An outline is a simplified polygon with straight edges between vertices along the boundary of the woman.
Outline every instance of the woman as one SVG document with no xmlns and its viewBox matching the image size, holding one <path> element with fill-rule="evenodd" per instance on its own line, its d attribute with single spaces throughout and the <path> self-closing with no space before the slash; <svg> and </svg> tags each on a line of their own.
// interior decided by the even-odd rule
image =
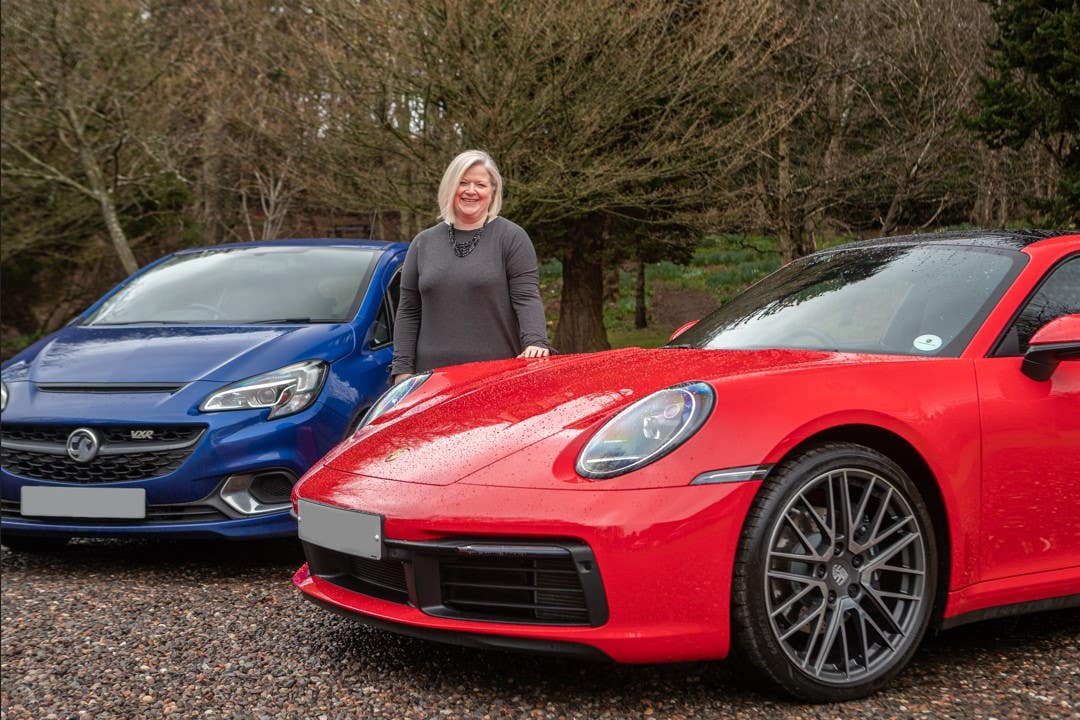
<svg viewBox="0 0 1080 720">
<path fill-rule="evenodd" d="M 472 150 L 459 154 L 446 169 L 438 190 L 441 223 L 418 233 L 410 245 L 402 268 L 400 300 L 395 323 L 392 371 L 395 383 L 415 373 L 447 365 L 515 357 L 533 358 L 550 355 L 544 313 L 539 293 L 537 255 L 524 229 L 498 215 L 502 202 L 502 178 L 494 162 L 486 152 Z"/>
</svg>

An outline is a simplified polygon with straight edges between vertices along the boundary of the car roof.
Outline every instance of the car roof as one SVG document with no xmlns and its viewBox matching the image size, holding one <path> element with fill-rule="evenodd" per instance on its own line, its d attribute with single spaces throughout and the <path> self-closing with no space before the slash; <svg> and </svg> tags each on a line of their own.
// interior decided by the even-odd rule
<svg viewBox="0 0 1080 720">
<path fill-rule="evenodd" d="M 285 247 L 355 247 L 376 250 L 384 250 L 394 248 L 407 248 L 407 244 L 403 243 L 379 240 L 364 240 L 333 238 L 301 238 L 297 239 L 284 239 L 264 241 L 254 241 L 205 246 L 178 250 L 175 254 L 183 254 L 222 250 Z"/>
<path fill-rule="evenodd" d="M 823 250 L 824 254 L 834 250 L 877 247 L 923 245 L 944 245 L 995 248 L 1019 251 L 1037 242 L 1051 238 L 1072 234 L 1064 231 L 1040 230 L 1031 229 L 1027 230 L 964 230 L 900 236 L 894 236 L 858 241 Z"/>
</svg>

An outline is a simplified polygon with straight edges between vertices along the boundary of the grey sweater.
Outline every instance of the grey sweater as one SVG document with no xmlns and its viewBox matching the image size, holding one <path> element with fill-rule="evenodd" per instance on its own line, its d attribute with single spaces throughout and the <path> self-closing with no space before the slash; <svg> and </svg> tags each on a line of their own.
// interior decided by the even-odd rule
<svg viewBox="0 0 1080 720">
<path fill-rule="evenodd" d="M 422 231 L 410 243 L 402 269 L 400 299 L 394 327 L 394 355 L 391 375 L 420 372 L 452 364 L 515 357 L 528 345 L 548 347 L 544 312 L 538 288 L 538 265 L 535 250 L 526 232 L 511 221 L 497 216 L 488 223 L 478 244 L 468 256 L 458 258 L 449 244 L 448 226 L 444 222 Z M 459 243 L 471 238 L 476 231 L 454 230 Z"/>
</svg>

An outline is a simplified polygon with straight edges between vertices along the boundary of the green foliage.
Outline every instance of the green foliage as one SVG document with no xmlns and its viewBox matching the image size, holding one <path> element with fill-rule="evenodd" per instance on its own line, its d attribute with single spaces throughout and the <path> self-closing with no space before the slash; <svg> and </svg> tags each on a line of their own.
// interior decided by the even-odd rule
<svg viewBox="0 0 1080 720">
<path fill-rule="evenodd" d="M 1057 195 L 1050 209 L 1054 222 L 1080 223 L 1080 5 L 1074 0 L 992 0 L 992 16 L 999 33 L 990 43 L 989 74 L 980 78 L 980 87 L 976 95 L 981 110 L 968 121 L 992 147 L 1020 148 L 1032 141 L 1042 143 L 1058 161 L 1061 171 Z"/>
<path fill-rule="evenodd" d="M 646 264 L 646 303 L 652 315 L 658 313 L 653 301 L 659 288 L 666 289 L 665 296 L 686 292 L 711 298 L 708 308 L 718 306 L 780 266 L 780 256 L 776 239 L 732 235 L 705 238 L 685 264 L 665 260 Z M 644 329 L 634 328 L 636 275 L 624 269 L 619 270 L 619 291 L 614 300 L 604 306 L 604 322 L 612 347 L 640 346 L 653 347 L 665 344 L 674 327 L 661 326 L 654 320 Z M 541 269 L 541 286 L 557 278 L 558 267 L 553 263 L 546 263 Z M 835 244 L 844 240 L 830 240 L 828 244 Z"/>
<path fill-rule="evenodd" d="M 562 263 L 557 259 L 549 259 L 539 265 L 539 275 L 541 284 L 550 283 L 555 280 L 561 278 L 562 274 Z"/>
<path fill-rule="evenodd" d="M 778 268 L 782 261 L 777 239 L 757 236 L 728 235 L 712 238 L 695 254 L 692 265 L 704 267 L 708 271 L 701 276 L 704 287 L 720 301 L 725 301 L 745 288 Z"/>
</svg>

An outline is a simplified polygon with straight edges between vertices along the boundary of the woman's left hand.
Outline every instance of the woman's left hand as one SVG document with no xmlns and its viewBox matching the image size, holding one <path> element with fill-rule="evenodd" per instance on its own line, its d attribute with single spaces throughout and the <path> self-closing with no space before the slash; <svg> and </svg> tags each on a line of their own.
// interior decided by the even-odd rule
<svg viewBox="0 0 1080 720">
<path fill-rule="evenodd" d="M 533 345 L 529 345 L 516 357 L 521 358 L 528 358 L 545 357 L 550 355 L 550 350 L 547 348 Z"/>
</svg>

